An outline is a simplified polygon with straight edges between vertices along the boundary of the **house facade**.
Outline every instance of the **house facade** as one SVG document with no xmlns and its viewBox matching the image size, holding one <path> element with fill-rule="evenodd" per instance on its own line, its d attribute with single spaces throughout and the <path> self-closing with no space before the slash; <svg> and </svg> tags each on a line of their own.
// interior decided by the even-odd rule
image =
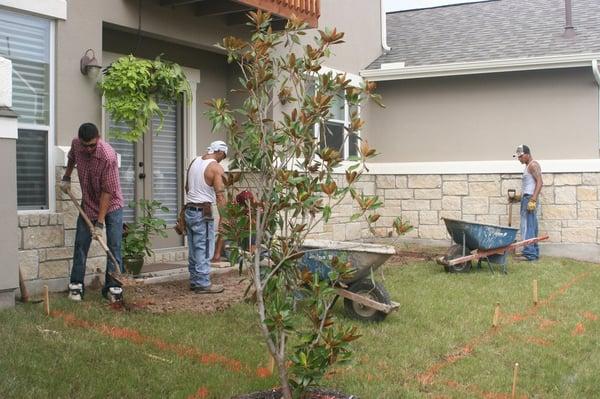
<svg viewBox="0 0 600 399">
<path fill-rule="evenodd" d="M 382 10 L 380 2 L 370 3 L 344 0 L 272 1 L 106 0 L 98 3 L 85 0 L 0 0 L 0 59 L 11 65 L 12 88 L 10 109 L 16 114 L 16 134 L 2 151 L 6 165 L 16 173 L 13 184 L 9 176 L 3 176 L 7 187 L 15 186 L 2 216 L 7 215 L 6 230 L 0 231 L 0 237 L 15 237 L 14 243 L 1 239 L 2 245 L 17 249 L 18 260 L 0 267 L 1 277 L 7 276 L 7 287 L 0 286 L 1 291 L 13 296 L 19 267 L 30 292 L 39 292 L 45 284 L 53 291 L 65 290 L 71 268 L 77 210 L 57 187 L 65 168 L 70 144 L 82 122 L 94 122 L 120 155 L 120 175 L 126 201 L 149 197 L 160 201 L 171 210 L 160 215 L 172 226 L 182 202 L 183 171 L 193 157 L 203 153 L 211 141 L 224 138 L 211 133 L 209 121 L 202 115 L 206 108 L 205 101 L 217 97 L 227 97 L 237 81 L 234 68 L 227 64 L 225 54 L 215 46 L 225 35 L 248 36 L 245 13 L 256 8 L 272 12 L 280 25 L 293 14 L 305 19 L 313 27 L 336 27 L 346 33 L 347 43 L 339 46 L 328 67 L 334 70 L 349 72 L 355 76 L 382 53 L 381 37 Z M 142 141 L 134 144 L 112 139 L 106 132 L 120 128 L 103 110 L 101 94 L 97 88 L 101 68 L 84 66 L 88 63 L 105 67 L 120 56 L 129 54 L 152 60 L 159 55 L 182 66 L 192 88 L 192 98 L 179 104 L 161 104 L 166 115 L 160 135 L 153 134 L 159 124 L 156 120 Z M 184 260 L 187 255 L 186 242 L 173 232 L 167 238 L 154 241 L 155 254 L 147 262 L 166 263 Z M 93 243 L 87 262 L 86 282 L 102 275 L 106 259 L 99 245 Z M 127 222 L 135 218 L 135 210 L 126 209 L 124 216 Z M 73 190 L 76 196 L 81 196 L 75 173 Z M 365 20 L 363 24 L 353 23 L 359 18 Z M 354 46 L 361 46 L 358 54 Z"/>
<path fill-rule="evenodd" d="M 507 189 L 521 189 L 522 166 L 512 156 L 518 144 L 528 144 L 542 168 L 544 185 L 541 195 L 540 233 L 550 235 L 546 254 L 568 249 L 585 251 L 600 262 L 600 71 L 597 66 L 600 59 L 600 3 L 593 0 L 578 0 L 569 11 L 567 2 L 560 0 L 500 0 L 390 13 L 387 17 L 387 44 L 392 48 L 360 73 L 362 77 L 378 82 L 378 90 L 387 106 L 384 110 L 373 108 L 368 109 L 366 139 L 382 153 L 370 169 L 376 175 L 374 191 L 384 198 L 382 225 L 388 225 L 392 217 L 403 216 L 416 227 L 408 236 L 421 239 L 448 239 L 441 216 L 494 224 L 519 226 L 518 203 L 514 207 L 510 221 Z"/>
</svg>

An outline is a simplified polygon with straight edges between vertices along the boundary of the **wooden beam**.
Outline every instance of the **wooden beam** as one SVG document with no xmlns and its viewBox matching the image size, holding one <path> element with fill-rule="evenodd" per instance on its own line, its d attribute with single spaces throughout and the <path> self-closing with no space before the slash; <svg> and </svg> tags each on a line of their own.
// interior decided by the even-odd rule
<svg viewBox="0 0 600 399">
<path fill-rule="evenodd" d="M 233 0 L 235 2 L 263 10 L 284 18 L 289 18 L 293 14 L 307 22 L 310 27 L 317 27 L 319 15 L 319 0 L 311 0 L 311 2 L 307 4 L 298 0 Z"/>
<path fill-rule="evenodd" d="M 205 0 L 160 0 L 160 5 L 163 6 L 177 7 L 202 2 Z"/>
<path fill-rule="evenodd" d="M 213 0 L 209 1 L 205 1 L 200 4 L 196 7 L 195 16 L 211 16 L 233 14 L 244 12 L 244 13 L 253 9 L 252 7 L 233 2 L 228 1 L 224 0 Z"/>
<path fill-rule="evenodd" d="M 393 302 L 390 304 L 386 304 L 375 301 L 365 296 L 358 294 L 352 292 L 345 289 L 336 288 L 336 293 L 340 296 L 351 300 L 354 302 L 361 304 L 365 306 L 388 314 L 399 307 L 398 303 Z"/>
</svg>

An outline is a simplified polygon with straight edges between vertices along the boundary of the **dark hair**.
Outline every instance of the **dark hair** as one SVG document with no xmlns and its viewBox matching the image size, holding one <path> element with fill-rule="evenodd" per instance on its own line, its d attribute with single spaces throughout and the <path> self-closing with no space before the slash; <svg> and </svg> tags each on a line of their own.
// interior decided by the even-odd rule
<svg viewBox="0 0 600 399">
<path fill-rule="evenodd" d="M 87 142 L 95 138 L 99 137 L 99 133 L 97 127 L 92 123 L 87 122 L 89 123 L 84 123 L 79 127 L 78 134 L 78 138 L 83 141 Z"/>
</svg>

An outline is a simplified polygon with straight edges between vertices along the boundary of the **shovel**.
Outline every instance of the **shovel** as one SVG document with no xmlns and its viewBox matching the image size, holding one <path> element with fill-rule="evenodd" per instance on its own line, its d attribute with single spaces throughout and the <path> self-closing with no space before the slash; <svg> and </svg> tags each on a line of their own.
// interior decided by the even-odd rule
<svg viewBox="0 0 600 399">
<path fill-rule="evenodd" d="M 116 259 L 108 247 L 106 243 L 102 237 L 98 237 L 94 239 L 96 239 L 104 250 L 109 258 L 115 266 L 115 271 L 108 273 L 113 279 L 123 286 L 131 286 L 140 285 L 140 283 L 129 277 L 122 274 L 120 270 L 120 263 Z M 84 220 L 90 231 L 93 232 L 94 227 L 92 223 L 79 204 L 77 200 L 71 191 L 72 190 L 67 190 L 66 193 L 69 197 L 77 209 L 78 209 L 79 213 Z"/>
</svg>

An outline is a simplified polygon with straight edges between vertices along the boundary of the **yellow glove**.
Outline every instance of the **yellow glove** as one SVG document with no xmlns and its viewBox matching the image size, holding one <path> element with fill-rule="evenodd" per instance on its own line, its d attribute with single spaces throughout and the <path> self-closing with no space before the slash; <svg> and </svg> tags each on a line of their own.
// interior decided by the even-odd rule
<svg viewBox="0 0 600 399">
<path fill-rule="evenodd" d="M 536 207 L 537 204 L 535 200 L 532 199 L 528 201 L 527 209 L 530 213 L 531 212 L 535 211 Z"/>
<path fill-rule="evenodd" d="M 519 201 L 520 201 L 522 197 L 521 198 L 521 194 L 515 194 L 514 199 L 514 201 L 518 202 Z"/>
</svg>

